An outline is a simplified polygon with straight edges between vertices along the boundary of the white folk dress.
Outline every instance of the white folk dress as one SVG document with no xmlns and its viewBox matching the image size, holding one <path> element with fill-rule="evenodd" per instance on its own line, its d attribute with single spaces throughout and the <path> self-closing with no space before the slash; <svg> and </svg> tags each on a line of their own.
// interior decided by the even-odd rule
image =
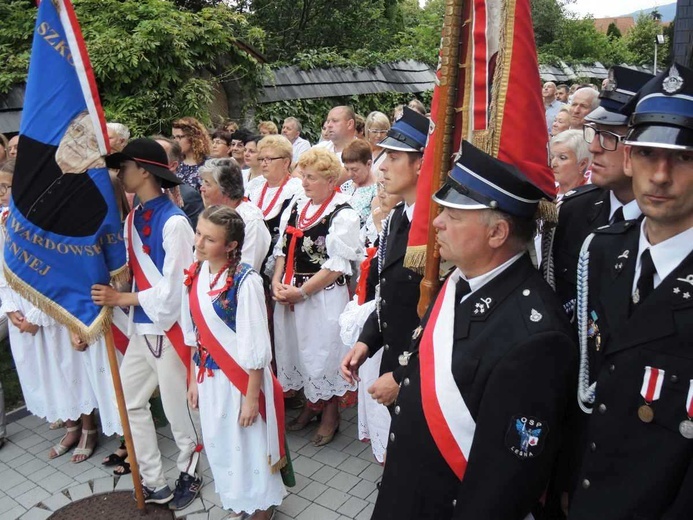
<svg viewBox="0 0 693 520">
<path fill-rule="evenodd" d="M 104 340 L 100 339 L 81 353 L 72 347 L 69 331 L 18 294 L 7 285 L 0 257 L 0 298 L 2 302 L 0 312 L 6 313 L 20 311 L 29 322 L 39 326 L 38 332 L 33 336 L 28 333 L 22 333 L 8 319 L 8 326 L 11 348 L 27 409 L 33 414 L 50 422 L 61 420 L 78 420 L 81 414 L 87 414 L 98 408 L 100 413 L 103 432 L 107 435 L 122 433 Z M 0 234 L 0 251 L 4 248 L 5 237 L 4 230 Z"/>
<path fill-rule="evenodd" d="M 265 510 L 272 506 L 280 505 L 286 492 L 279 471 L 272 473 L 268 458 L 268 430 L 266 421 L 259 415 L 251 427 L 241 427 L 239 423 L 243 395 L 230 381 L 220 369 L 213 369 L 198 385 L 198 401 L 204 446 L 213 474 L 216 491 L 219 495 L 224 509 L 251 514 L 257 510 Z M 270 370 L 271 352 L 263 285 L 261 277 L 256 272 L 250 272 L 239 286 L 236 316 L 235 348 L 238 354 L 234 359 L 244 370 L 263 369 Z M 187 344 L 196 344 L 196 340 L 186 287 L 182 301 L 181 321 Z M 209 265 L 205 262 L 201 266 L 198 282 L 201 287 L 210 287 Z M 211 290 L 215 290 L 224 286 L 227 276 L 223 274 Z M 272 391 L 264 377 L 262 391 Z M 268 406 L 267 414 L 274 413 Z"/>
<path fill-rule="evenodd" d="M 340 338 L 339 317 L 349 300 L 348 286 L 342 282 L 337 282 L 314 294 L 307 300 L 299 302 L 292 306 L 276 304 L 274 313 L 275 348 L 278 378 L 285 391 L 303 389 L 306 397 L 312 403 L 338 396 L 343 396 L 346 392 L 355 390 L 356 386 L 346 382 L 340 373 L 340 362 L 350 348 Z M 296 264 L 316 263 L 313 273 L 325 269 L 352 276 L 352 263 L 362 258 L 359 234 L 359 218 L 357 213 L 349 207 L 339 210 L 334 216 L 330 217 L 337 207 L 346 203 L 349 197 L 338 192 L 324 211 L 325 217 L 305 229 L 306 236 L 296 248 Z M 280 227 L 280 239 L 274 251 L 275 256 L 285 256 L 291 237 L 285 232 L 293 213 L 294 218 L 309 204 L 307 216 L 312 216 L 319 208 L 304 197 L 294 202 L 282 215 Z M 323 227 L 325 231 L 319 238 L 309 237 L 311 230 L 319 226 Z M 296 273 L 303 272 L 296 268 Z"/>
</svg>

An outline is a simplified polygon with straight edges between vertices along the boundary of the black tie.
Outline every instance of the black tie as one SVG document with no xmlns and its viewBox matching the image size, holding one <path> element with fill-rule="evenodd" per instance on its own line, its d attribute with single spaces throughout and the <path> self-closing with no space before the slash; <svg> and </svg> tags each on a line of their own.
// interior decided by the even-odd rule
<svg viewBox="0 0 693 520">
<path fill-rule="evenodd" d="M 641 254 L 641 270 L 637 285 L 636 293 L 633 298 L 633 303 L 637 305 L 641 304 L 652 292 L 654 289 L 654 274 L 657 272 L 651 256 L 650 249 L 648 248 Z"/>
<path fill-rule="evenodd" d="M 459 304 L 464 296 L 465 296 L 471 292 L 471 288 L 468 282 L 463 278 L 461 276 L 456 284 L 455 298 L 456 304 Z"/>
<path fill-rule="evenodd" d="M 624 221 L 623 206 L 620 206 L 614 213 L 612 217 L 612 221 L 611 224 L 616 224 Z"/>
</svg>

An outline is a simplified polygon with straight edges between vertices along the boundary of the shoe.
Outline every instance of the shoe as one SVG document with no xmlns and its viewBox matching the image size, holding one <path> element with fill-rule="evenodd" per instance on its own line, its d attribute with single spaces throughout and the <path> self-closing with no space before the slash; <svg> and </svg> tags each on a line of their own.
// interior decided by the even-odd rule
<svg viewBox="0 0 693 520">
<path fill-rule="evenodd" d="M 335 428 L 329 435 L 324 435 L 317 433 L 312 437 L 311 441 L 314 446 L 318 447 L 326 445 L 330 443 L 334 438 L 334 437 L 339 430 L 339 424 L 338 422 Z"/>
<path fill-rule="evenodd" d="M 127 457 L 127 452 L 126 447 L 123 441 L 120 445 L 115 452 L 110 454 L 105 458 L 103 459 L 101 464 L 108 467 L 121 465 Z M 124 452 L 124 455 L 120 455 L 116 452 Z"/>
<path fill-rule="evenodd" d="M 79 431 L 81 427 L 79 423 L 72 427 L 66 427 L 67 432 L 61 439 L 58 444 L 57 444 L 50 449 L 54 453 L 49 452 L 49 459 L 54 459 L 65 454 L 68 451 L 79 443 L 79 437 L 76 442 L 69 445 L 63 445 L 62 443 L 70 433 L 73 433 Z"/>
<path fill-rule="evenodd" d="M 145 503 L 166 504 L 170 502 L 174 497 L 174 495 L 169 486 L 167 485 L 158 490 L 155 490 L 146 486 L 143 483 L 142 487 L 144 498 Z M 134 491 L 132 495 L 136 498 Z"/>
<path fill-rule="evenodd" d="M 307 419 L 303 421 L 300 421 L 301 416 L 303 413 L 286 424 L 286 431 L 299 431 L 305 428 L 314 420 L 320 420 L 323 412 L 311 412 Z"/>
<path fill-rule="evenodd" d="M 169 509 L 174 510 L 180 510 L 184 509 L 193 502 L 200 492 L 202 485 L 202 477 L 192 476 L 184 472 L 181 472 L 179 478 L 176 482 L 176 486 L 173 499 L 169 504 Z"/>
<path fill-rule="evenodd" d="M 260 518 L 262 514 L 268 513 L 269 515 L 270 516 L 266 516 L 267 520 L 274 520 L 274 519 L 276 515 L 276 507 L 272 506 L 270 508 L 265 511 L 257 511 L 251 515 L 246 518 L 249 520 L 256 520 Z"/>
<path fill-rule="evenodd" d="M 92 456 L 97 444 L 98 438 L 97 431 L 96 429 L 90 430 L 86 430 L 82 429 L 82 436 L 86 437 L 85 440 L 85 447 L 80 447 L 78 444 L 78 447 L 74 449 L 72 457 L 70 462 L 77 464 L 83 462 Z M 87 447 L 88 438 L 92 435 L 96 436 L 96 439 L 91 447 Z M 84 458 L 79 460 L 74 459 L 78 456 L 84 456 Z"/>
</svg>

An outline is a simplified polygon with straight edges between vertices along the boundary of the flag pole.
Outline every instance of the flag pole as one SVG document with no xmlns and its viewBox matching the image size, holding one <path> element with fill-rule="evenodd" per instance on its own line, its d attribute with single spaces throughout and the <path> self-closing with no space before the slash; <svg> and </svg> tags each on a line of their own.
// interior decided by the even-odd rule
<svg viewBox="0 0 693 520">
<path fill-rule="evenodd" d="M 146 513 L 146 508 L 135 450 L 126 407 L 116 352 L 115 344 L 112 330 L 109 326 L 105 333 L 105 341 L 117 404 L 122 428 L 129 460 L 135 495 L 138 509 L 142 513 Z"/>
<path fill-rule="evenodd" d="M 444 181 L 450 168 L 450 162 L 453 152 L 456 114 L 459 110 L 455 107 L 458 97 L 458 85 L 460 85 L 460 75 L 464 75 L 467 67 L 466 63 L 459 63 L 463 51 L 466 57 L 467 41 L 461 41 L 462 28 L 471 22 L 465 19 L 469 11 L 468 7 L 470 0 L 446 0 L 441 42 L 438 92 L 441 101 L 438 105 L 436 114 L 431 114 L 439 127 L 432 135 L 432 141 L 428 145 L 434 148 L 433 173 L 430 189 L 429 198 L 437 191 Z M 432 225 L 439 212 L 439 207 L 435 204 L 429 204 L 428 227 L 424 276 L 420 285 L 420 297 L 417 309 L 419 316 L 423 316 L 439 287 L 440 256 L 436 240 L 436 232 Z"/>
</svg>

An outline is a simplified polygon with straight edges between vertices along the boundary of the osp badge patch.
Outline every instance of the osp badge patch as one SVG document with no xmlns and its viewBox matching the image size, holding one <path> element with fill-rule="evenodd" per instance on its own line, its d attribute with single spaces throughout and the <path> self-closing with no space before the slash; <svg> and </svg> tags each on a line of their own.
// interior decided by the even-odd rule
<svg viewBox="0 0 693 520">
<path fill-rule="evenodd" d="M 506 434 L 505 441 L 506 447 L 519 458 L 525 460 L 531 459 L 539 455 L 543 449 L 544 440 L 548 434 L 548 425 L 542 421 L 533 417 L 518 415 L 512 418 Z"/>
</svg>

